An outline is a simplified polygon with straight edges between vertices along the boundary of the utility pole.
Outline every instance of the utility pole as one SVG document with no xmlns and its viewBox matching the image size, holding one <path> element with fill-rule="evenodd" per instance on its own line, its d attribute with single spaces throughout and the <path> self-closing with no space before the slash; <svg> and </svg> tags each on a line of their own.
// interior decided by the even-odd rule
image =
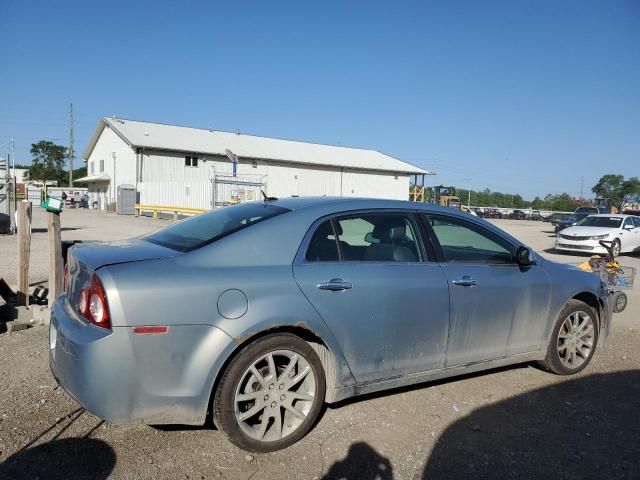
<svg viewBox="0 0 640 480">
<path fill-rule="evenodd" d="M 581 176 L 581 180 L 580 193 L 580 200 L 582 200 L 583 196 L 583 182 L 584 178 L 585 177 Z"/>
<path fill-rule="evenodd" d="M 69 132 L 69 145 L 68 149 L 69 169 L 69 188 L 73 188 L 73 161 L 74 157 L 73 144 L 73 128 L 74 124 L 73 117 L 73 105 L 71 102 L 70 107 Z"/>
</svg>

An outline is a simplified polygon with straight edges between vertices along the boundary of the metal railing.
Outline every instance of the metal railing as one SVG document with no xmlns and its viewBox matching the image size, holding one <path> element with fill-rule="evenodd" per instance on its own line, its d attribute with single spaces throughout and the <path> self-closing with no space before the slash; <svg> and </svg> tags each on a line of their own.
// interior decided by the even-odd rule
<svg viewBox="0 0 640 480">
<path fill-rule="evenodd" d="M 181 207 L 157 206 L 136 204 L 134 207 L 136 212 L 136 216 L 140 216 L 144 212 L 151 212 L 154 219 L 158 219 L 158 213 L 172 213 L 174 217 L 174 220 L 177 220 L 179 214 L 191 215 L 195 215 L 203 213 L 209 211 L 204 209 Z"/>
</svg>

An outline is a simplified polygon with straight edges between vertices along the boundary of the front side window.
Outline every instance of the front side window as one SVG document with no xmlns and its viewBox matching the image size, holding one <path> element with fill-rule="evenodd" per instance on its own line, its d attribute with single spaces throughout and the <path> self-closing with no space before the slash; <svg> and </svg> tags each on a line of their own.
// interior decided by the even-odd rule
<svg viewBox="0 0 640 480">
<path fill-rule="evenodd" d="M 189 251 L 211 243 L 225 236 L 264 220 L 289 211 L 288 209 L 265 203 L 248 203 L 224 208 L 189 218 L 141 238 L 147 241 L 180 251 Z"/>
<path fill-rule="evenodd" d="M 632 219 L 631 217 L 627 217 L 624 222 L 623 228 L 634 228 L 634 224 Z"/>
<path fill-rule="evenodd" d="M 470 263 L 506 264 L 514 263 L 514 257 L 511 246 L 505 241 L 491 232 L 470 222 L 451 217 L 430 216 L 426 218 L 439 242 L 445 262 Z"/>
</svg>

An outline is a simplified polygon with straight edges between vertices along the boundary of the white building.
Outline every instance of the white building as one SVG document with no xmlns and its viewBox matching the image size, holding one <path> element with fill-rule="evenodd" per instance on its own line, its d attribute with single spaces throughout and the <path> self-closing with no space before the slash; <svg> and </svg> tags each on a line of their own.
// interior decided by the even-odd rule
<svg viewBox="0 0 640 480">
<path fill-rule="evenodd" d="M 348 196 L 408 199 L 410 174 L 425 175 L 431 173 L 377 151 L 269 138 L 211 130 L 111 118 L 102 118 L 83 155 L 87 163 L 87 176 L 75 181 L 88 184 L 91 203 L 95 202 L 101 208 L 115 207 L 118 186 L 129 185 L 135 188 L 137 203 L 150 206 L 195 208 L 208 209 L 229 204 L 260 199 L 262 189 L 267 195 L 277 197 L 304 196 Z"/>
</svg>

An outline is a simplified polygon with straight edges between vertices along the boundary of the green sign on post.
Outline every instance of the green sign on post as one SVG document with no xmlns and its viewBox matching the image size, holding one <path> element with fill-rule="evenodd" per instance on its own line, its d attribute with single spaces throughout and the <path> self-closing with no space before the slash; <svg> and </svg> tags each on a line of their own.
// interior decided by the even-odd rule
<svg viewBox="0 0 640 480">
<path fill-rule="evenodd" d="M 44 209 L 49 212 L 56 213 L 60 213 L 63 207 L 63 202 L 61 199 L 54 197 L 47 197 L 47 199 L 43 201 L 40 205 Z"/>
</svg>

